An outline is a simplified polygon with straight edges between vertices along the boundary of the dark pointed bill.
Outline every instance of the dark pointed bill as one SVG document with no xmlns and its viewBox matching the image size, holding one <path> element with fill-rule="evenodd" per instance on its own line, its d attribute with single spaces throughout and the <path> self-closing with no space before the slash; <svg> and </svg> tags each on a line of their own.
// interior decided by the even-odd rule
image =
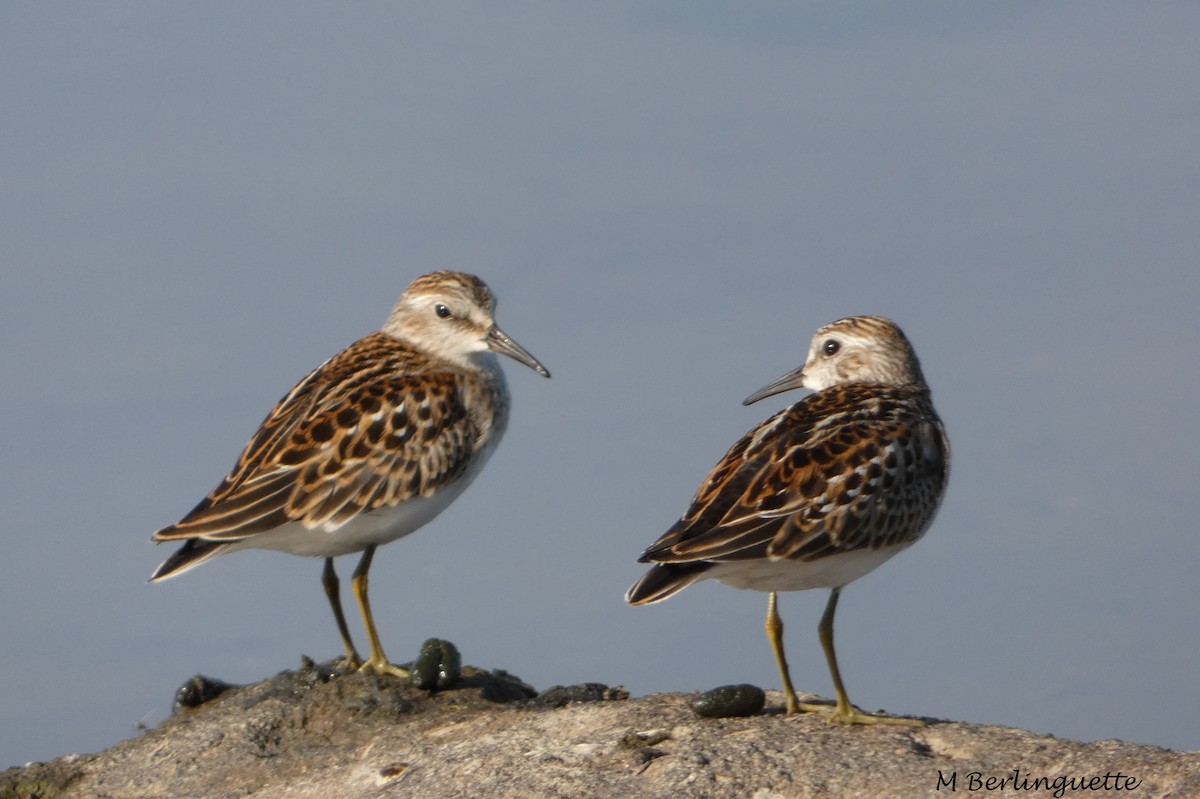
<svg viewBox="0 0 1200 799">
<path fill-rule="evenodd" d="M 747 406 L 767 397 L 790 390 L 804 387 L 804 379 L 803 366 L 785 374 L 774 381 L 753 393 L 744 400 L 742 404 Z"/>
<path fill-rule="evenodd" d="M 504 354 L 533 369 L 544 377 L 549 378 L 550 374 L 532 355 L 506 334 L 497 326 L 493 326 L 488 332 L 486 339 L 489 346 L 493 351 Z"/>
</svg>

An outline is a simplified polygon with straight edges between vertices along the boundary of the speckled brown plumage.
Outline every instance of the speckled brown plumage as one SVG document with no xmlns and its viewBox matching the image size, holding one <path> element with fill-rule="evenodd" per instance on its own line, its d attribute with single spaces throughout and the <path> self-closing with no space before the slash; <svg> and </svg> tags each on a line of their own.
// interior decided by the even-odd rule
<svg viewBox="0 0 1200 799">
<path fill-rule="evenodd" d="M 371 643 L 372 655 L 365 665 L 383 673 L 401 673 L 381 653 L 366 597 L 367 573 L 375 547 L 413 532 L 450 504 L 480 470 L 506 428 L 509 395 L 495 353 L 506 354 L 549 378 L 541 364 L 499 329 L 494 320 L 495 299 L 486 285 L 474 275 L 441 271 L 419 277 L 404 291 L 381 330 L 357 341 L 308 374 L 271 411 L 224 480 L 182 520 L 155 533 L 153 541 L 183 541 L 183 545 L 158 568 L 151 579 L 157 581 L 179 574 L 224 552 L 245 548 L 264 548 L 327 558 L 323 580 L 351 665 L 362 662 L 351 643 L 340 605 L 332 557 L 363 551 L 354 586 Z"/>
<path fill-rule="evenodd" d="M 737 442 L 713 470 L 683 517 L 642 555 L 642 562 L 674 563 L 775 558 L 810 561 L 863 548 L 877 549 L 911 543 L 921 535 L 936 509 L 947 476 L 940 432 L 927 389 L 848 384 L 813 394 L 769 419 Z"/>
<path fill-rule="evenodd" d="M 498 416 L 506 416 L 505 396 L 478 374 L 456 372 L 381 332 L 366 336 L 315 370 L 282 399 L 247 445 L 232 471 L 187 517 L 155 534 L 158 541 L 201 536 L 213 541 L 239 540 L 293 521 L 333 530 L 363 512 L 392 506 L 416 496 L 428 496 L 461 475 L 474 454 L 488 444 Z"/>
<path fill-rule="evenodd" d="M 851 317 L 826 325 L 815 333 L 805 365 L 749 397 L 747 403 L 793 388 L 806 387 L 817 391 L 765 421 L 741 438 L 711 471 L 682 518 L 644 552 L 639 561 L 656 564 L 629 590 L 626 601 L 636 605 L 661 601 L 700 579 L 712 577 L 735 586 L 772 592 L 767 626 L 780 625 L 775 608 L 774 591 L 827 587 L 833 589 L 828 613 L 829 655 L 839 693 L 839 718 L 862 722 L 850 712 L 832 654 L 832 611 L 841 587 L 870 571 L 923 536 L 937 510 L 948 478 L 949 446 L 916 357 L 905 336 L 893 322 L 881 317 Z M 787 690 L 789 711 L 797 709 L 783 657 L 781 640 L 772 639 Z"/>
</svg>

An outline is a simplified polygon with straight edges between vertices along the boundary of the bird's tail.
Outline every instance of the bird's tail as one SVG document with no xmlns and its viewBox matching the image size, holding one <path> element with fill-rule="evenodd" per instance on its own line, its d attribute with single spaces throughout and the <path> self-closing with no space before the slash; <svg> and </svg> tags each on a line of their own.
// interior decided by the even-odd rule
<svg viewBox="0 0 1200 799">
<path fill-rule="evenodd" d="M 157 568 L 149 581 L 158 582 L 182 573 L 209 560 L 227 550 L 233 545 L 229 542 L 216 542 L 198 538 L 186 539 L 184 544 Z"/>
<path fill-rule="evenodd" d="M 626 602 L 633 605 L 651 604 L 668 598 L 704 576 L 713 564 L 706 562 L 681 563 L 683 564 L 667 563 L 655 564 L 630 588 L 625 597 Z"/>
</svg>

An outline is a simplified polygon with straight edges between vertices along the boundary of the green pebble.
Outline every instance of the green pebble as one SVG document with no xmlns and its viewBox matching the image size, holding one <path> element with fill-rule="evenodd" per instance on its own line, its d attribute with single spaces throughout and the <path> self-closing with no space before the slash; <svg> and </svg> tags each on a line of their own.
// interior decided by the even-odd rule
<svg viewBox="0 0 1200 799">
<path fill-rule="evenodd" d="M 765 692 L 756 686 L 747 684 L 721 686 L 703 693 L 691 701 L 690 705 L 693 711 L 703 717 L 713 718 L 750 716 L 759 713 L 765 705 Z"/>
<path fill-rule="evenodd" d="M 461 656 L 457 648 L 453 643 L 440 639 L 429 639 L 422 645 L 420 653 L 410 669 L 412 685 L 424 690 L 442 690 L 452 687 L 461 677 Z"/>
</svg>

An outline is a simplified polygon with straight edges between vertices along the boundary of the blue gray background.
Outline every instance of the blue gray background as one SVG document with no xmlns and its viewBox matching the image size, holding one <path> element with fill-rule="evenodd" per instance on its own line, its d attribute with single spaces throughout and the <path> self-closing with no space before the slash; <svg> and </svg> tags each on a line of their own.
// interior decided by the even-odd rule
<svg viewBox="0 0 1200 799">
<path fill-rule="evenodd" d="M 839 650 L 851 695 L 864 708 L 1011 725 L 1087 740 L 1112 737 L 1195 750 L 1199 538 L 1195 524 L 1200 206 L 1200 6 L 1193 3 L 877 3 L 114 3 L 7 4 L 0 14 L 0 292 L 3 554 L 0 558 L 0 766 L 106 747 L 165 717 L 175 688 L 195 672 L 246 683 L 340 650 L 313 559 L 241 552 L 159 586 L 145 580 L 168 551 L 147 541 L 215 486 L 270 406 L 314 365 L 381 323 L 402 287 L 434 267 L 477 272 L 498 292 L 500 324 L 554 372 L 551 382 L 511 363 L 515 411 L 507 438 L 479 481 L 435 523 L 381 551 L 372 573 L 375 608 L 390 655 L 405 660 L 431 635 L 455 641 L 470 664 L 506 668 L 538 686 L 600 680 L 640 693 L 707 689 L 728 682 L 779 684 L 762 630 L 765 596 L 704 583 L 657 607 L 624 606 L 639 552 L 672 523 L 725 448 L 789 397 L 742 408 L 742 397 L 800 362 L 814 327 L 849 313 L 890 314 L 914 340 L 955 447 L 950 493 L 926 540 L 846 590 L 838 617 Z M 832 693 L 815 630 L 825 592 L 784 596 L 787 643 L 798 687 Z"/>
</svg>

